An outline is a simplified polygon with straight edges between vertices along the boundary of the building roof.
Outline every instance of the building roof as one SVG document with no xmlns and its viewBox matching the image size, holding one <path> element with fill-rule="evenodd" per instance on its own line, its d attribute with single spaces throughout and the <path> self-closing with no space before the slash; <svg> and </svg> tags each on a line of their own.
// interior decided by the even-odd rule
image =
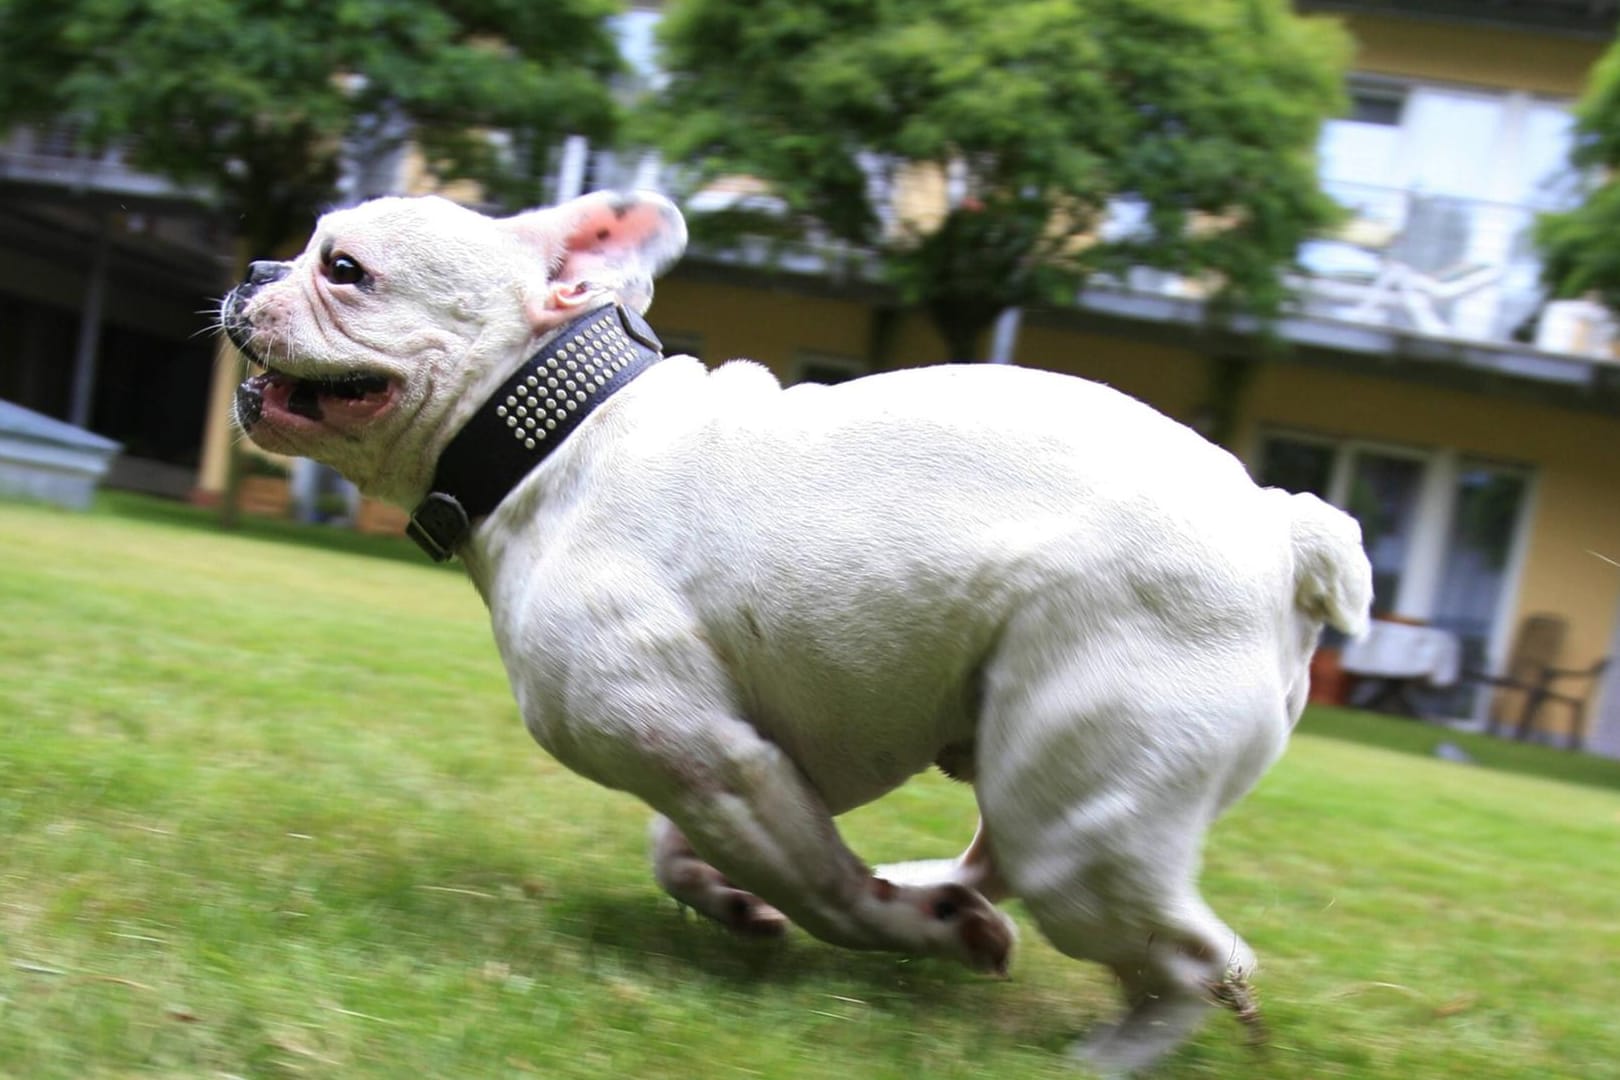
<svg viewBox="0 0 1620 1080">
<path fill-rule="evenodd" d="M 1559 35 L 1608 40 L 1620 29 L 1620 0 L 1297 0 L 1296 7 L 1304 11 L 1330 11 L 1351 14 L 1376 15 L 1461 23 L 1515 30 L 1532 30 Z"/>
</svg>

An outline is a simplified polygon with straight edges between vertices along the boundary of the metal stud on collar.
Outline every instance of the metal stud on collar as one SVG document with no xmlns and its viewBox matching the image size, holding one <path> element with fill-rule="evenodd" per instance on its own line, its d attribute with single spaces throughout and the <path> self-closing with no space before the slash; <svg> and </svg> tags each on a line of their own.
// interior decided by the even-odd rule
<svg viewBox="0 0 1620 1080">
<path fill-rule="evenodd" d="M 545 356 L 539 369 L 525 377 L 516 393 L 509 394 L 495 412 L 505 423 L 515 441 L 531 451 L 542 447 L 550 433 L 567 422 L 634 360 L 634 345 L 619 320 L 604 320 L 587 327 L 578 338 L 568 340 Z"/>
</svg>

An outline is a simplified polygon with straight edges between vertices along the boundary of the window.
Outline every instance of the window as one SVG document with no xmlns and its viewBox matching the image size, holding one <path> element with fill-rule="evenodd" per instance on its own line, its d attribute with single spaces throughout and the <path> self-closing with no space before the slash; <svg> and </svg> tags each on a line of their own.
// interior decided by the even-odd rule
<svg viewBox="0 0 1620 1080">
<path fill-rule="evenodd" d="M 1432 622 L 1457 633 L 1463 644 L 1463 664 L 1478 669 L 1488 668 L 1488 648 L 1498 610 L 1506 596 L 1520 517 L 1527 498 L 1528 477 L 1524 470 L 1465 459 L 1457 472 L 1454 510 L 1446 546 L 1447 556 L 1437 589 Z"/>
<path fill-rule="evenodd" d="M 1403 145 L 1403 185 L 1430 195 L 1448 195 L 1472 198 L 1492 198 L 1500 169 L 1497 156 L 1508 114 L 1508 102 L 1504 96 L 1423 86 L 1414 90 L 1403 127 L 1408 137 Z"/>
<path fill-rule="evenodd" d="M 1374 125 L 1397 126 L 1400 122 L 1405 96 L 1404 89 L 1398 86 L 1368 83 L 1359 85 L 1352 85 L 1350 91 L 1351 103 L 1350 122 Z"/>
<path fill-rule="evenodd" d="M 1358 449 L 1352 454 L 1350 484 L 1344 507 L 1361 525 L 1364 546 L 1372 565 L 1374 588 L 1373 614 L 1394 615 L 1402 605 L 1400 592 L 1413 545 L 1420 485 L 1423 479 L 1424 463 L 1411 457 Z"/>
<path fill-rule="evenodd" d="M 1520 150 L 1507 165 L 1517 171 L 1514 180 L 1520 201 L 1539 209 L 1565 209 L 1579 200 L 1579 175 L 1568 160 L 1575 140 L 1574 117 L 1567 107 L 1553 102 L 1534 102 L 1529 107 L 1523 122 Z"/>
<path fill-rule="evenodd" d="M 1292 492 L 1307 492 L 1327 499 L 1331 481 L 1335 450 L 1330 442 L 1314 442 L 1292 437 L 1273 437 L 1265 442 L 1257 479 L 1264 486 L 1279 487 Z"/>
<path fill-rule="evenodd" d="M 1406 88 L 1395 84 L 1353 81 L 1350 88 L 1351 108 L 1349 116 L 1324 122 L 1318 145 L 1321 177 L 1331 185 L 1338 184 L 1383 186 L 1392 184 L 1401 138 L 1400 125 L 1406 101 Z"/>
</svg>

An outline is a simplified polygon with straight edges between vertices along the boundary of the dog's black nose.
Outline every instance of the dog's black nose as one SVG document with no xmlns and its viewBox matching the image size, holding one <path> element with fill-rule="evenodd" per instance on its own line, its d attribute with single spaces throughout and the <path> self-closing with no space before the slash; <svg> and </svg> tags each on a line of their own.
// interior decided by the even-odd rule
<svg viewBox="0 0 1620 1080">
<path fill-rule="evenodd" d="M 286 262 L 261 260 L 251 262 L 248 268 L 247 284 L 258 287 L 283 279 L 290 272 L 291 264 Z"/>
</svg>

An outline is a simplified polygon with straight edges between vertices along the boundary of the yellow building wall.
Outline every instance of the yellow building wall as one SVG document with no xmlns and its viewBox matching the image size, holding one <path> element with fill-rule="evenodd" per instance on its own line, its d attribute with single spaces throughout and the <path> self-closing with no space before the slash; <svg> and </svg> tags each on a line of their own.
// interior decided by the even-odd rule
<svg viewBox="0 0 1620 1080">
<path fill-rule="evenodd" d="M 1585 667 L 1606 653 L 1620 608 L 1620 569 L 1604 559 L 1620 560 L 1620 420 L 1460 392 L 1284 364 L 1265 365 L 1250 390 L 1243 422 L 1244 444 L 1252 446 L 1262 427 L 1284 428 L 1386 442 L 1418 448 L 1451 447 L 1468 456 L 1529 466 L 1533 470 L 1532 521 L 1512 625 L 1528 614 L 1547 612 L 1569 619 L 1569 632 L 1561 662 L 1566 667 Z"/>
<path fill-rule="evenodd" d="M 1352 69 L 1357 72 L 1515 90 L 1556 97 L 1576 97 L 1582 92 L 1587 74 L 1605 48 L 1604 43 L 1518 31 L 1374 16 L 1347 16 L 1342 20 L 1357 44 Z"/>
<path fill-rule="evenodd" d="M 767 365 L 786 383 L 794 378 L 796 357 L 808 351 L 865 360 L 868 355 L 873 316 L 871 306 L 852 300 L 820 299 L 746 286 L 723 285 L 677 278 L 661 280 L 648 319 L 657 331 L 670 336 L 691 334 L 701 339 L 703 357 L 711 366 L 732 358 L 748 358 Z M 1014 358 L 1017 364 L 1075 374 L 1114 386 L 1186 422 L 1198 414 L 1206 388 L 1205 360 L 1189 350 L 1027 324 L 1019 332 Z M 922 313 L 911 312 L 902 317 L 889 347 L 890 367 L 908 367 L 947 362 L 946 345 Z"/>
<path fill-rule="evenodd" d="M 1207 361 L 1190 350 L 1047 327 L 1027 326 L 1021 333 L 1013 358 L 1021 365 L 1073 374 L 1106 384 L 1150 404 L 1183 423 L 1191 423 L 1204 405 L 1208 386 Z"/>
<path fill-rule="evenodd" d="M 859 301 L 809 296 L 778 290 L 697 281 L 676 277 L 659 280 L 648 320 L 659 333 L 672 336 L 690 333 L 701 338 L 703 358 L 712 365 L 734 358 L 748 358 L 766 365 L 785 382 L 793 381 L 797 359 L 804 353 L 820 353 L 864 362 L 870 353 L 874 314 L 870 306 Z M 897 327 L 890 348 L 896 367 L 945 361 L 944 345 L 920 315 L 908 314 Z"/>
</svg>

